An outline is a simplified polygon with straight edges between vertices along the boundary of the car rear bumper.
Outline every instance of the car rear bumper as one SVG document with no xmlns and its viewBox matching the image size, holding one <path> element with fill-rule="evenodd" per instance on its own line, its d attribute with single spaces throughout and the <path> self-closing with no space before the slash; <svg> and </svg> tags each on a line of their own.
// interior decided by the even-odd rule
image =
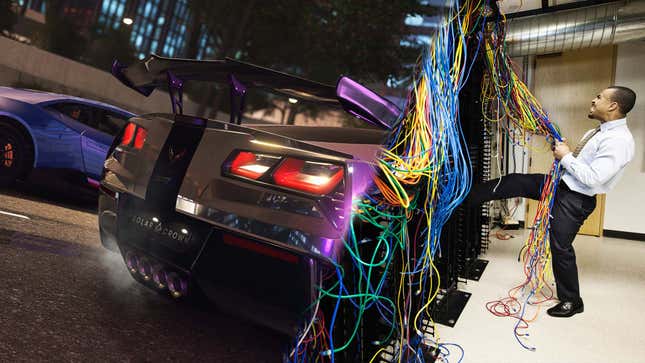
<svg viewBox="0 0 645 363">
<path fill-rule="evenodd" d="M 149 209 L 144 200 L 125 194 L 112 193 L 103 187 L 99 199 L 99 221 L 102 243 L 108 250 L 121 252 L 131 273 L 140 281 L 154 289 L 164 289 L 173 294 L 163 276 L 176 275 L 183 285 L 181 295 L 193 294 L 198 291 L 223 310 L 230 312 L 289 335 L 294 335 L 303 314 L 316 296 L 316 278 L 321 262 L 305 254 L 299 254 L 203 221 L 176 212 L 160 213 Z"/>
</svg>

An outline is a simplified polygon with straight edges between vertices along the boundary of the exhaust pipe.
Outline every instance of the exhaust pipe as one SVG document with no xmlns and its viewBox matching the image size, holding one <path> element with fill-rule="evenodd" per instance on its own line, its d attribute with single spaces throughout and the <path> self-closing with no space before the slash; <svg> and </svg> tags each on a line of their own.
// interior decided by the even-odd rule
<svg viewBox="0 0 645 363">
<path fill-rule="evenodd" d="M 127 266 L 129 271 L 133 274 L 137 273 L 139 264 L 139 257 L 131 251 L 127 251 L 125 258 L 126 266 Z"/>
<path fill-rule="evenodd" d="M 125 261 L 129 271 L 133 274 L 139 274 L 146 282 L 150 281 L 154 282 L 155 287 L 161 290 L 167 288 L 174 298 L 179 298 L 188 294 L 188 280 L 176 272 L 169 272 L 161 263 L 154 263 L 149 257 L 141 257 L 132 251 L 128 251 L 125 255 Z"/>
<path fill-rule="evenodd" d="M 152 269 L 152 277 L 155 284 L 158 289 L 165 289 L 167 285 L 166 272 L 163 267 L 162 265 L 156 264 Z"/>
<path fill-rule="evenodd" d="M 138 270 L 139 274 L 142 276 L 145 281 L 149 281 L 151 279 L 152 275 L 152 264 L 150 260 L 146 257 L 144 257 L 139 259 Z"/>
<path fill-rule="evenodd" d="M 172 297 L 178 298 L 186 295 L 188 291 L 188 285 L 187 281 L 174 272 L 166 273 L 166 279 L 168 288 L 171 293 Z"/>
</svg>

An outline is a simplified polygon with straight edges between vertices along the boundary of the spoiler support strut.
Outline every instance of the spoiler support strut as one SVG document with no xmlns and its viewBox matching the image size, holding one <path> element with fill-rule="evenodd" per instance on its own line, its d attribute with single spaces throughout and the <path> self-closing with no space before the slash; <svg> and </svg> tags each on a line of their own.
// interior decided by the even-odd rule
<svg viewBox="0 0 645 363">
<path fill-rule="evenodd" d="M 168 85 L 168 89 L 172 107 L 173 114 L 183 114 L 183 81 L 173 75 L 173 73 L 169 70 L 166 71 Z"/>
<path fill-rule="evenodd" d="M 230 123 L 234 123 L 238 125 L 241 125 L 243 110 L 244 110 L 246 94 L 247 90 L 246 86 L 239 81 L 233 73 L 228 75 L 230 94 L 230 102 L 231 106 L 230 117 Z"/>
</svg>

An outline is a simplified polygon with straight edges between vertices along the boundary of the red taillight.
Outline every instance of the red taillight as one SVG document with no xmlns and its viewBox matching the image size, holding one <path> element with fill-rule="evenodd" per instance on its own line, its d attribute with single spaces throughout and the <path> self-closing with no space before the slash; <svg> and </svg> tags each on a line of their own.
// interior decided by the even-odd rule
<svg viewBox="0 0 645 363">
<path fill-rule="evenodd" d="M 223 172 L 255 180 L 271 173 L 273 180 L 265 179 L 265 182 L 272 182 L 278 186 L 320 195 L 326 195 L 333 191 L 344 178 L 344 168 L 340 165 L 324 162 L 317 162 L 257 153 L 248 151 L 238 151 L 230 162 L 226 164 Z M 271 172 L 277 164 L 277 170 Z"/>
<path fill-rule="evenodd" d="M 144 128 L 133 123 L 129 123 L 125 128 L 121 141 L 121 145 L 126 146 L 131 146 L 133 139 L 134 143 L 133 145 L 135 149 L 142 149 L 147 137 L 147 130 Z"/>
<path fill-rule="evenodd" d="M 137 149 L 142 149 L 143 146 L 145 142 L 147 135 L 147 131 L 144 127 L 139 126 L 136 132 L 136 134 L 134 142 L 134 148 Z"/>
<path fill-rule="evenodd" d="M 230 168 L 230 173 L 255 180 L 261 177 L 268 170 L 279 161 L 279 157 L 243 151 L 238 153 L 231 163 Z"/>
<path fill-rule="evenodd" d="M 132 123 L 129 123 L 126 127 L 123 134 L 121 142 L 121 145 L 126 145 L 124 146 L 130 145 L 134 137 L 136 128 L 136 124 Z"/>
<path fill-rule="evenodd" d="M 344 174 L 342 167 L 338 165 L 327 163 L 307 161 L 293 158 L 286 158 L 273 175 L 274 180 L 277 185 L 310 193 L 317 194 L 328 194 L 338 185 L 343 178 Z"/>
<path fill-rule="evenodd" d="M 299 260 L 298 256 L 282 250 L 271 247 L 267 245 L 232 235 L 228 234 L 223 234 L 223 243 L 245 249 L 250 251 L 281 260 L 288 263 L 297 264 Z"/>
</svg>

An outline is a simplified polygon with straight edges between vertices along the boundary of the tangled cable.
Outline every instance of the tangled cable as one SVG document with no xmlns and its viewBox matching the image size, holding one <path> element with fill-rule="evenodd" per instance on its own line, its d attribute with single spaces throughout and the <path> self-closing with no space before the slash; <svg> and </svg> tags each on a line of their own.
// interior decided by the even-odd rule
<svg viewBox="0 0 645 363">
<path fill-rule="evenodd" d="M 513 142 L 525 146 L 530 135 L 541 135 L 560 141 L 562 140 L 557 126 L 550 122 L 548 115 L 514 70 L 510 58 L 506 53 L 505 38 L 505 18 L 500 22 L 492 23 L 485 36 L 484 44 L 485 50 L 486 72 L 482 86 L 482 107 L 488 121 L 496 122 L 499 129 L 507 133 Z M 529 346 L 523 338 L 529 336 L 525 331 L 529 325 L 539 314 L 540 304 L 552 299 L 554 295 L 547 281 L 551 275 L 551 254 L 549 243 L 550 214 L 555 198 L 555 194 L 561 174 L 559 160 L 554 160 L 550 171 L 545 177 L 536 214 L 530 234 L 521 251 L 521 259 L 524 264 L 523 269 L 525 278 L 523 282 L 509 291 L 507 297 L 487 303 L 486 308 L 496 316 L 513 318 L 517 320 L 514 330 L 514 335 L 519 344 L 526 349 L 535 350 L 535 347 Z M 535 311 L 529 318 L 527 310 L 531 306 L 537 306 Z"/>
<path fill-rule="evenodd" d="M 424 351 L 432 350 L 436 356 L 447 362 L 451 347 L 463 352 L 457 344 L 439 343 L 430 314 L 431 306 L 439 291 L 439 272 L 434 263 L 436 253 L 440 250 L 441 230 L 454 210 L 468 194 L 471 184 L 471 168 L 459 120 L 459 93 L 467 78 L 476 55 L 469 57 L 466 37 L 483 26 L 480 1 L 451 1 L 452 5 L 419 61 L 403 115 L 391 131 L 377 164 L 373 187 L 355 201 L 351 224 L 344 242 L 345 252 L 351 259 L 351 272 L 339 264 L 334 265 L 334 273 L 322 278 L 319 299 L 310 307 L 312 319 L 304 325 L 294 344 L 288 360 L 301 362 L 329 360 L 334 363 L 335 355 L 354 344 L 360 344 L 357 338 L 361 321 L 368 314 L 377 314 L 389 328 L 388 334 L 378 341 L 364 342 L 377 348 L 370 361 L 380 360 L 424 362 Z M 349 333 L 346 341 L 333 341 L 340 311 L 346 311 L 351 308 L 351 317 L 344 316 L 344 323 L 352 319 L 353 325 L 341 327 Z M 364 242 L 357 237 L 356 226 L 362 223 L 375 229 L 374 238 Z M 322 299 L 333 301 L 333 312 L 326 321 L 318 308 Z M 375 246 L 366 253 L 361 244 L 370 242 Z"/>
</svg>

